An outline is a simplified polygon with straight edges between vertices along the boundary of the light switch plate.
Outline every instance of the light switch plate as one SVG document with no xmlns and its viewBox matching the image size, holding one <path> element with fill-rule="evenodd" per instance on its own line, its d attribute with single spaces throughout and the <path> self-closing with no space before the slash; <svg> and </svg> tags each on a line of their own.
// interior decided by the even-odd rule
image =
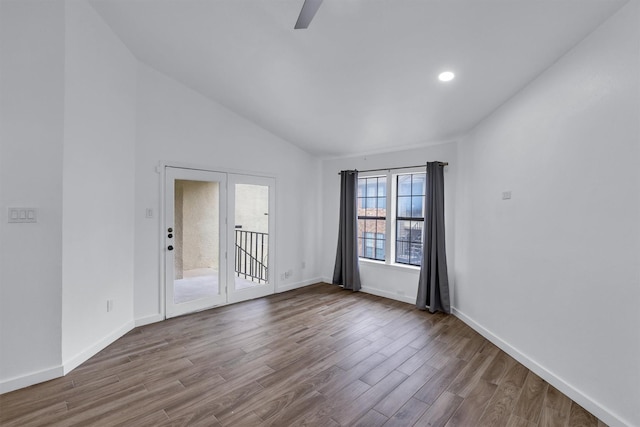
<svg viewBox="0 0 640 427">
<path fill-rule="evenodd" d="M 36 223 L 38 215 L 38 208 L 13 207 L 8 208 L 8 223 Z"/>
</svg>

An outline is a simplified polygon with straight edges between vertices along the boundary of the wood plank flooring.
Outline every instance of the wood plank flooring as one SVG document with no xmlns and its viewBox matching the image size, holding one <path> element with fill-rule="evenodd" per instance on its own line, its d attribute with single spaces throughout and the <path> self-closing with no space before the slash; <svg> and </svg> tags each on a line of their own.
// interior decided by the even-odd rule
<svg viewBox="0 0 640 427">
<path fill-rule="evenodd" d="M 317 284 L 302 289 L 211 310 L 142 327 L 132 331 L 64 377 L 0 396 L 0 425 L 5 426 L 353 426 L 567 426 L 605 426 L 599 420 L 453 316 L 426 313 L 406 304 L 362 293 L 352 293 L 331 285 Z"/>
</svg>

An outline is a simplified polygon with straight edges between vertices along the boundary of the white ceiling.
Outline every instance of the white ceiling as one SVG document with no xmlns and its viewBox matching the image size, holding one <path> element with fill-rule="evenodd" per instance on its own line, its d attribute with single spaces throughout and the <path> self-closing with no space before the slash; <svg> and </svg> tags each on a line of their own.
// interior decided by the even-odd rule
<svg viewBox="0 0 640 427">
<path fill-rule="evenodd" d="M 292 29 L 304 0 L 91 0 L 92 4 L 138 59 L 170 76 L 312 154 L 326 157 L 390 150 L 447 140 L 463 135 L 621 7 L 627 0 L 325 0 L 307 30 Z M 444 85 L 436 79 L 442 70 L 454 70 L 457 79 Z"/>
</svg>

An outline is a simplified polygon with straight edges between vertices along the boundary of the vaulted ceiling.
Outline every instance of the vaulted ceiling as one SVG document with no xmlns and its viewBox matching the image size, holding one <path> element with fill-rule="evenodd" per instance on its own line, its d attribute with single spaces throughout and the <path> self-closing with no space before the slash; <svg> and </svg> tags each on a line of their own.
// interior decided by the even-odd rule
<svg viewBox="0 0 640 427">
<path fill-rule="evenodd" d="M 392 150 L 453 139 L 465 133 L 523 87 L 619 9 L 626 0 L 325 0 L 307 30 L 293 29 L 304 0 L 90 0 L 94 7 L 139 60 L 166 74 L 308 152 L 325 157 Z M 439 72 L 452 70 L 457 78 L 445 84 L 437 79 Z"/>
</svg>

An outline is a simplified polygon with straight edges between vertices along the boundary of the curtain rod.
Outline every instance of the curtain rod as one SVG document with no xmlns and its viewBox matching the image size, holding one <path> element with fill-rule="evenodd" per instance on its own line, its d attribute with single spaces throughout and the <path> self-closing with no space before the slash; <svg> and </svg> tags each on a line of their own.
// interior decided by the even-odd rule
<svg viewBox="0 0 640 427">
<path fill-rule="evenodd" d="M 398 167 L 382 168 L 377 169 L 361 170 L 362 171 L 355 170 L 358 172 L 369 172 L 382 171 L 386 171 L 402 169 L 408 169 L 412 168 L 425 167 L 426 163 L 421 165 L 409 166 Z M 450 163 L 446 162 L 438 162 L 440 166 L 446 166 Z M 339 176 L 342 172 L 338 172 Z"/>
</svg>

